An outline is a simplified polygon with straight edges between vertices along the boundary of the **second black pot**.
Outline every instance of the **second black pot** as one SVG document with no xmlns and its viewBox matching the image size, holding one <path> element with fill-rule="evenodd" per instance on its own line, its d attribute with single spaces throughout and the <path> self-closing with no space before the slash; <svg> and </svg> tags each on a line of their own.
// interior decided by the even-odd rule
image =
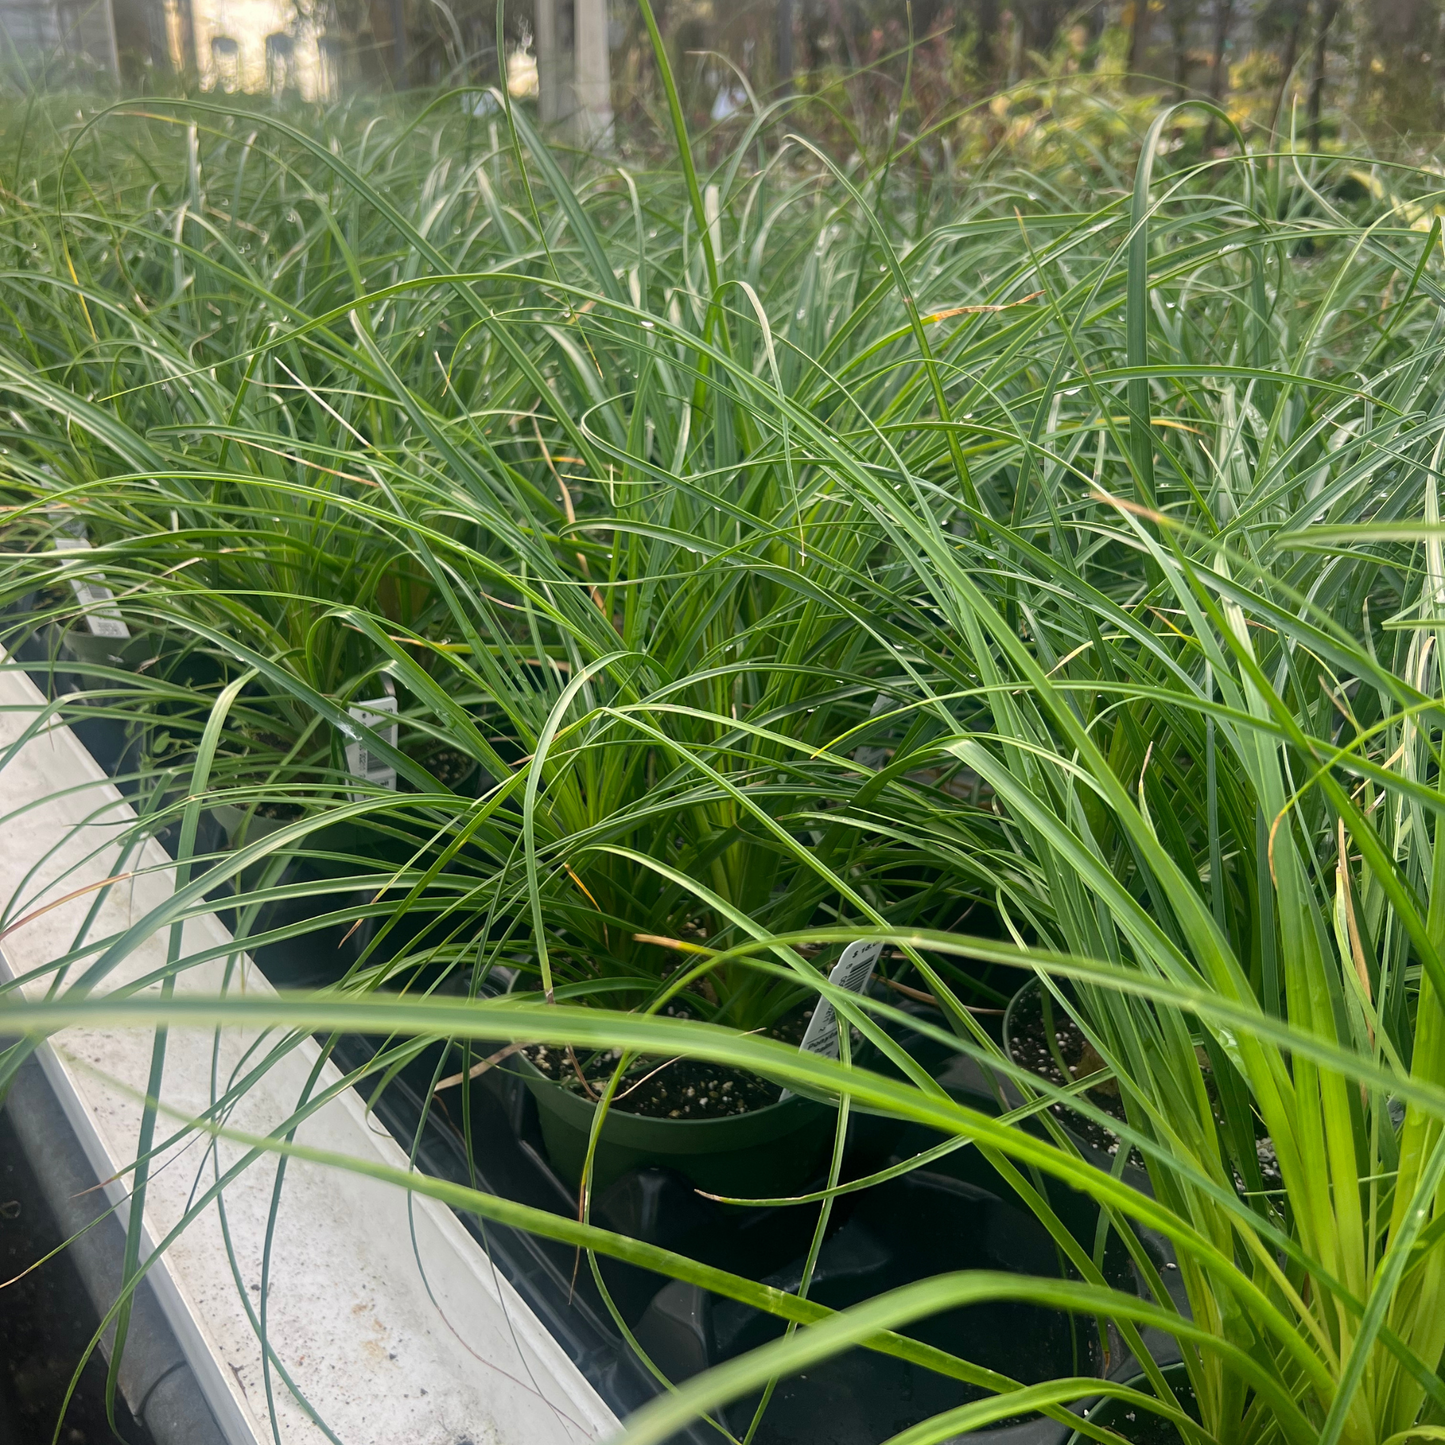
<svg viewBox="0 0 1445 1445">
<path fill-rule="evenodd" d="M 1058 1254 L 1048 1234 L 1032 1216 L 995 1193 L 944 1175 L 918 1170 L 845 1201 L 841 1226 L 827 1239 L 819 1256 L 808 1297 L 831 1308 L 844 1309 L 885 1291 L 947 1271 L 984 1270 L 1058 1277 Z M 936 1414 L 986 1396 L 988 1392 L 878 1352 L 854 1348 L 777 1384 L 759 1438 L 769 1445 L 872 1445 Z M 1103 1351 L 1093 1321 L 1030 1304 L 1008 1301 L 975 1305 L 922 1319 L 905 1329 L 909 1336 L 1026 1383 L 1100 1371 Z M 764 1344 L 784 1332 L 783 1321 L 676 1281 L 659 1290 L 634 1329 L 639 1343 L 673 1380 L 684 1379 Z M 970 1435 L 980 1445 L 1062 1445 L 1072 1433 L 1068 1424 L 1029 1415 Z M 735 1401 L 722 1412 L 729 1428 L 741 1439 L 759 1402 L 756 1395 Z M 802 1258 L 797 1258 L 761 1282 L 792 1293 L 801 1282 Z"/>
</svg>

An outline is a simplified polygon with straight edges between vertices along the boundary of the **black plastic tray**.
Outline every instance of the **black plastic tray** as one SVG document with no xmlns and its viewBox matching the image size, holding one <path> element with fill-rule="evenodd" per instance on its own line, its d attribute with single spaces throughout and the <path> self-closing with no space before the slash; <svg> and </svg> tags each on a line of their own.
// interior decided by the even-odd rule
<svg viewBox="0 0 1445 1445">
<path fill-rule="evenodd" d="M 987 1268 L 1061 1274 L 1057 1246 L 974 1149 L 964 1148 L 933 1168 L 837 1200 L 810 1295 L 840 1308 L 941 1269 Z M 425 1108 L 438 1065 L 439 1044 L 414 1059 L 371 1103 L 380 1122 L 414 1155 L 421 1171 L 573 1218 L 577 1201 L 548 1166 L 532 1096 L 501 1068 L 469 1087 L 469 1138 L 464 1135 L 457 1091 Z M 621 1177 L 593 1203 L 593 1222 L 787 1289 L 797 1286 L 817 1207 L 732 1210 L 700 1197 L 679 1174 L 647 1168 Z M 586 1262 L 569 1247 L 460 1215 L 487 1254 L 611 1408 L 622 1417 L 658 1394 L 662 1387 L 629 1346 L 608 1311 Z M 917 1421 L 974 1397 L 962 1385 L 873 1352 L 855 1350 L 777 1387 L 754 1445 L 873 1445 Z M 600 1272 L 630 1329 L 662 1368 L 679 1380 L 781 1333 L 781 1321 L 634 1267 L 606 1260 Z M 1099 1371 L 1106 1355 L 1091 1322 L 1016 1304 L 966 1309 L 920 1323 L 910 1334 L 1026 1381 Z M 314 938 L 257 949 L 256 964 L 285 987 L 344 971 L 347 955 L 337 938 Z M 891 1157 L 908 1157 L 937 1140 L 925 1132 L 860 1117 L 854 1125 L 845 1177 L 861 1177 Z M 136 748 L 116 719 L 80 716 L 71 726 L 110 775 L 135 768 Z M 972 1435 L 982 1445 L 1062 1445 L 1069 1428 L 1034 1416 Z M 34 641 L 17 654 L 43 692 L 75 686 Z M 1050 1195 L 1081 1240 L 1092 1246 L 1094 1214 L 1086 1199 L 1050 1188 Z M 366 1065 L 377 1042 L 351 1035 L 333 1046 L 335 1061 L 346 1071 Z M 953 1061 L 950 1081 L 976 1105 L 988 1096 L 987 1082 Z M 1118 1284 L 1141 1288 L 1121 1245 L 1109 1257 L 1109 1274 Z M 713 1445 L 725 1436 L 703 1422 L 674 1437 L 678 1445 Z M 735 1436 L 746 1432 L 755 1401 L 741 1401 L 722 1418 Z M 1109 1375 L 1138 1373 L 1111 1340 Z M 1160 1335 L 1156 1355 L 1165 1362 L 1178 1357 L 1172 1341 Z M 1168 1247 L 1153 1239 L 1148 1245 L 1167 1268 Z M 935 1047 L 918 1039 L 920 1061 Z"/>
</svg>

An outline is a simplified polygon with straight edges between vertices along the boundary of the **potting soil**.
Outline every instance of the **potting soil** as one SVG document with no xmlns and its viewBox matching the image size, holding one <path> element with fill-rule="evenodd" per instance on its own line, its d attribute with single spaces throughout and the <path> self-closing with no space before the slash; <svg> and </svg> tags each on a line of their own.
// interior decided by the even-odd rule
<svg viewBox="0 0 1445 1445">
<path fill-rule="evenodd" d="M 701 1060 L 642 1058 L 632 1062 L 609 1107 L 620 1112 L 655 1118 L 698 1119 L 738 1115 L 775 1105 L 779 1100 L 781 1087 L 749 1071 Z M 537 1044 L 523 1050 L 530 1061 L 545 1077 L 580 1095 L 596 1099 L 606 1090 L 621 1051 L 579 1054 L 567 1048 Z M 798 1011 L 768 1030 L 766 1036 L 796 1045 L 802 1039 L 812 1013 L 811 1007 Z"/>
</svg>

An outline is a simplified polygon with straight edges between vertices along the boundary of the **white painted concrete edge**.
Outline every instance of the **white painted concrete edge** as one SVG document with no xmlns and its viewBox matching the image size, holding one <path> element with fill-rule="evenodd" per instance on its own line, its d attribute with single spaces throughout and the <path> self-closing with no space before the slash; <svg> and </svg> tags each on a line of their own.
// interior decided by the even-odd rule
<svg viewBox="0 0 1445 1445">
<path fill-rule="evenodd" d="M 267 1339 L 320 1419 L 343 1445 L 562 1445 L 603 1438 L 617 1429 L 617 1419 L 448 1208 L 359 1175 L 292 1160 L 287 1167 L 275 1229 L 266 1309 Z M 43 699 L 23 671 L 5 666 L 0 672 L 0 893 L 6 927 L 30 916 L 3 940 L 5 960 L 15 978 L 42 970 L 75 948 L 99 883 L 117 873 L 118 837 L 136 817 L 69 728 L 53 727 L 15 746 L 43 708 Z M 187 1226 L 150 1273 L 173 1329 L 232 1445 L 317 1445 L 326 1437 L 273 1371 L 268 1405 L 261 1346 L 240 1291 L 259 1309 L 262 1258 L 278 1165 L 267 1158 L 251 1166 L 221 1194 L 232 1254 L 214 1202 Z M 68 1031 L 41 1052 L 47 1073 L 100 1178 L 113 1177 L 134 1159 L 153 1042 L 148 1031 L 99 1028 Z M 257 1040 L 255 1033 L 172 1030 L 160 1098 L 166 1108 L 194 1117 L 211 1104 L 213 1067 L 220 1092 Z M 169 1234 L 193 1203 L 244 1151 L 191 1136 L 175 1142 L 156 1163 L 144 1213 L 148 1249 Z M 404 1168 L 407 1156 L 349 1090 L 309 1118 L 297 1137 L 306 1144 Z M 229 1116 L 233 1128 L 263 1135 L 292 1114 L 319 1056 L 308 1038 L 270 1068 Z M 112 939 L 170 895 L 170 860 L 159 844 L 147 839 L 129 877 L 112 887 L 84 938 Z M 106 984 L 123 988 L 165 965 L 165 932 L 135 947 Z M 182 943 L 186 958 L 226 948 L 230 937 L 214 914 L 188 921 Z M 223 987 L 226 959 L 218 957 L 185 969 L 177 988 L 214 995 Z M 271 987 L 244 956 L 231 986 L 255 996 Z M 52 985 L 44 974 L 23 987 L 36 997 Z M 106 1186 L 112 1201 L 125 1207 L 124 1181 Z M 329 1063 L 318 1076 L 322 1090 L 340 1077 Z"/>
</svg>

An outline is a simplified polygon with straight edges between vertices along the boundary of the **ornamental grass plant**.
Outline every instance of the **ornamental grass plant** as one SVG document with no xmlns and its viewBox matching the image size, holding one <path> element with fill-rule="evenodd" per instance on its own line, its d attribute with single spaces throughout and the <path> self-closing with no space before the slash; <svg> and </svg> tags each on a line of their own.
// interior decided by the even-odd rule
<svg viewBox="0 0 1445 1445">
<path fill-rule="evenodd" d="M 358 108 L 290 119 L 205 100 L 120 105 L 75 126 L 29 117 L 3 221 L 7 635 L 40 673 L 49 625 L 85 626 L 70 580 L 100 575 L 150 656 L 126 666 L 67 661 L 55 717 L 124 721 L 140 830 L 173 825 L 177 893 L 140 931 L 222 903 L 251 948 L 339 923 L 368 925 L 329 989 L 275 999 L 105 992 L 117 938 L 82 938 L 44 996 L 6 991 L 7 1062 L 78 1022 L 271 1026 L 277 1050 L 314 1031 L 389 1037 L 365 1071 L 373 1083 L 431 1039 L 456 1041 L 447 1069 L 500 1040 L 618 1054 L 612 1086 L 637 1056 L 704 1058 L 844 1103 L 921 1126 L 985 1157 L 1030 1203 L 1068 1263 L 1062 1277 L 943 1273 L 839 1312 L 592 1225 L 410 1172 L 369 1170 L 468 1211 L 695 1283 L 788 1321 L 783 1337 L 666 1392 L 629 1422 L 628 1445 L 665 1440 L 688 1421 L 858 1343 L 971 1383 L 980 1398 L 894 1435 L 891 1445 L 927 1445 L 1034 1410 L 1110 1441 L 1118 1435 L 1068 1407 L 1109 1395 L 1198 1441 L 1387 1445 L 1445 1436 L 1445 935 L 1440 822 L 1445 535 L 1440 523 L 1442 258 L 1434 172 L 1232 142 L 1223 154 L 1168 153 L 1176 109 L 1101 154 L 1061 123 L 1057 146 L 922 180 L 906 149 L 841 165 L 765 111 L 715 167 L 702 172 L 674 102 L 675 161 L 649 172 L 552 153 L 513 108 L 489 125 L 444 96 L 410 117 Z M 1085 1375 L 1025 1387 L 904 1333 L 940 1310 L 1012 1298 L 1110 1322 L 1141 1363 L 1136 1386 Z M 1053 1083 L 1008 1058 L 979 1013 L 1033 980 L 1086 1037 L 1096 1069 Z M 1008 1083 L 1033 1125 L 949 1094 L 896 1042 L 903 1025 Z M 888 1070 L 804 1055 L 764 1031 L 825 996 Z M 822 972 L 839 944 L 887 940 L 889 978 L 937 1011 L 905 1016 L 894 994 L 844 995 Z M 226 1132 L 254 1152 L 319 1157 L 287 1135 L 235 1136 L 222 1092 L 204 1119 L 146 1115 L 157 1140 Z M 229 849 L 201 838 L 205 808 L 270 809 L 282 826 Z M 1112 1169 L 1081 1153 L 1056 1102 L 1121 1139 Z M 1083 1241 L 1056 1216 L 1049 1180 L 1093 1200 L 1099 1224 Z M 350 714 L 387 679 L 398 697 L 398 742 Z M 1131 1254 L 1150 1293 L 1126 1294 L 1104 1275 L 1108 1247 Z M 1178 1340 L 1187 1388 L 1150 1361 L 1144 1328 Z M 395 769 L 396 790 L 351 776 L 348 741 Z M 1169 1240 L 1188 1311 L 1140 1242 L 1143 1229 Z M 438 749 L 474 762 L 483 781 L 458 791 Z M 80 520 L 93 548 L 55 551 L 57 530 Z M 311 903 L 273 928 L 278 899 Z M 11 899 L 7 922 L 47 900 Z"/>
</svg>

